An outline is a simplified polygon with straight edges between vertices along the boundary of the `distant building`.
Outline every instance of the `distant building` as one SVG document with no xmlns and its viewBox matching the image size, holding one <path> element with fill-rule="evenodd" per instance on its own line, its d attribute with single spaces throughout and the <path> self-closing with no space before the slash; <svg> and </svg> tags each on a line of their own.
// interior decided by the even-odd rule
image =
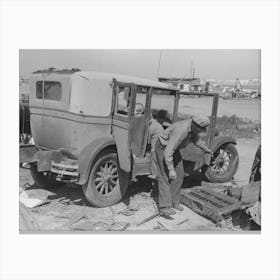
<svg viewBox="0 0 280 280">
<path fill-rule="evenodd" d="M 160 77 L 157 79 L 161 82 L 170 84 L 176 87 L 181 91 L 192 92 L 202 92 L 202 85 L 200 79 L 201 78 L 186 78 L 182 79 L 178 78 L 168 78 Z"/>
</svg>

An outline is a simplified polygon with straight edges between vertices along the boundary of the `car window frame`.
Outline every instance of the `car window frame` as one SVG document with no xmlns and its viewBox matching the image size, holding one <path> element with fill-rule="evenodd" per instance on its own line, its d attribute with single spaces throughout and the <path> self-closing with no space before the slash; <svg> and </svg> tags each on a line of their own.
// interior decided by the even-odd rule
<svg viewBox="0 0 280 280">
<path fill-rule="evenodd" d="M 61 81 L 57 81 L 49 80 L 41 79 L 43 80 L 37 80 L 35 84 L 35 93 L 36 99 L 41 100 L 53 102 L 61 102 L 63 98 L 63 86 Z M 60 88 L 60 98 L 58 99 L 52 99 L 46 98 L 45 91 L 45 84 L 47 83 L 55 83 L 59 84 Z M 42 92 L 42 96 L 40 97 L 38 97 L 38 90 L 37 92 L 38 87 L 38 83 L 42 83 L 42 87 L 41 88 Z"/>
</svg>

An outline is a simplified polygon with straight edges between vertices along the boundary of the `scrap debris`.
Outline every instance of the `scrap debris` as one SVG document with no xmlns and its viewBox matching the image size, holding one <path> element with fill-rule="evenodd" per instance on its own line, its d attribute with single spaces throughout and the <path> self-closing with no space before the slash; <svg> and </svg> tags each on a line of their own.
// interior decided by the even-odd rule
<svg viewBox="0 0 280 280">
<path fill-rule="evenodd" d="M 252 219 L 257 225 L 261 226 L 261 202 L 259 201 L 257 201 L 253 206 L 248 208 L 246 211 L 246 212 Z"/>
<path fill-rule="evenodd" d="M 72 230 L 89 231 L 123 231 L 127 229 L 130 225 L 130 223 L 124 222 L 117 222 L 110 224 L 102 222 L 103 221 L 94 222 L 90 220 L 80 223 L 70 227 Z"/>
<path fill-rule="evenodd" d="M 139 226 L 150 221 L 159 216 L 160 216 L 160 213 L 158 212 L 146 218 L 140 222 L 135 225 Z"/>
<path fill-rule="evenodd" d="M 157 222 L 157 226 L 152 229 L 156 230 L 163 231 L 168 231 L 167 227 L 162 223 L 158 221 Z"/>
<path fill-rule="evenodd" d="M 243 204 L 247 204 L 251 206 L 255 204 L 256 202 L 260 200 L 261 190 L 261 182 L 259 181 L 255 182 L 252 182 L 242 188 L 241 199 L 241 200 Z"/>
<path fill-rule="evenodd" d="M 229 216 L 232 212 L 240 208 L 240 202 L 237 200 L 224 194 L 219 193 L 204 187 L 196 187 L 189 190 L 182 190 L 181 203 L 188 207 L 192 210 L 198 214 L 207 218 L 217 224 L 221 223 L 225 217 Z"/>
<path fill-rule="evenodd" d="M 117 212 L 117 214 L 121 214 L 127 216 L 131 216 L 135 214 L 135 212 L 139 210 L 139 208 L 137 207 L 128 206 L 128 207 L 121 211 Z"/>
<path fill-rule="evenodd" d="M 80 214 L 80 215 L 73 218 L 68 222 L 65 224 L 65 226 L 70 228 L 71 230 L 73 225 L 74 224 L 81 220 L 85 218 L 87 218 L 87 216 L 83 213 L 84 214 Z"/>
<path fill-rule="evenodd" d="M 20 231 L 36 231 L 40 230 L 40 227 L 37 221 L 34 217 L 30 212 L 30 211 L 24 204 L 20 202 L 19 205 L 19 214 L 20 220 L 19 227 Z"/>
<path fill-rule="evenodd" d="M 20 189 L 19 201 L 27 207 L 29 208 L 33 208 L 37 207 L 50 203 L 51 201 L 47 199 L 43 199 L 33 198 L 29 197 L 29 196 L 26 191 L 21 188 Z"/>
<path fill-rule="evenodd" d="M 177 223 L 176 226 L 181 225 L 189 221 L 189 218 L 187 218 Z"/>
<path fill-rule="evenodd" d="M 93 223 L 92 221 L 86 221 L 71 227 L 72 230 L 91 231 L 105 231 L 109 230 L 110 226 L 110 225 L 106 223 L 100 222 Z"/>
<path fill-rule="evenodd" d="M 126 222 L 117 222 L 113 223 L 110 227 L 109 231 L 125 231 L 130 225 L 130 223 Z"/>
<path fill-rule="evenodd" d="M 114 216 L 113 209 L 111 209 L 113 215 L 113 219 L 112 222 L 109 222 L 97 221 L 93 218 L 86 214 L 85 209 L 85 207 L 83 207 L 79 214 L 72 218 L 69 222 L 64 225 L 64 227 L 67 227 L 72 230 L 85 231 L 123 231 L 127 229 L 130 225 L 130 223 L 126 222 L 115 222 L 114 220 Z M 59 217 L 63 218 L 67 217 L 66 215 L 62 215 Z"/>
</svg>

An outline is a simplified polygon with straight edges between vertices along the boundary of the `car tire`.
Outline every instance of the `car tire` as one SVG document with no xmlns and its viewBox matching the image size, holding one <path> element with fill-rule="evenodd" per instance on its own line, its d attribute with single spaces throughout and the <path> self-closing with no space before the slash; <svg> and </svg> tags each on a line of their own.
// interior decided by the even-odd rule
<svg viewBox="0 0 280 280">
<path fill-rule="evenodd" d="M 118 160 L 116 152 L 112 151 L 108 151 L 101 154 L 94 162 L 91 169 L 89 176 L 88 181 L 83 187 L 83 191 L 86 198 L 91 205 L 97 207 L 104 207 L 112 205 L 118 203 L 123 197 L 127 189 L 129 180 L 129 173 L 125 172 L 119 167 Z"/>
<path fill-rule="evenodd" d="M 63 182 L 57 181 L 55 175 L 50 173 L 51 172 L 38 172 L 35 165 L 33 165 L 30 170 L 32 178 L 33 179 L 35 184 L 40 187 L 45 189 L 49 189 L 61 187 L 62 186 L 66 184 Z"/>
<path fill-rule="evenodd" d="M 209 181 L 213 183 L 222 183 L 230 181 L 234 176 L 238 168 L 239 162 L 239 156 L 237 150 L 233 144 L 232 143 L 228 143 L 219 147 L 214 153 L 214 158 L 211 162 L 207 169 L 206 168 L 205 174 Z"/>
</svg>

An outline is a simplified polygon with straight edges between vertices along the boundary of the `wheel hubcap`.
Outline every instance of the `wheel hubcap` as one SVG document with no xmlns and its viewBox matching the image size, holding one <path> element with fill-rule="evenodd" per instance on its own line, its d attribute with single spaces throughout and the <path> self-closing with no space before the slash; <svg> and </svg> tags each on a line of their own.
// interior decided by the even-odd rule
<svg viewBox="0 0 280 280">
<path fill-rule="evenodd" d="M 95 185 L 97 190 L 99 194 L 103 195 L 107 195 L 111 193 L 114 190 L 118 183 L 118 172 L 117 165 L 112 161 L 108 161 L 102 164 L 101 164 L 97 171 L 95 175 Z"/>
<path fill-rule="evenodd" d="M 214 161 L 212 166 L 212 170 L 218 175 L 222 175 L 226 173 L 228 171 L 230 164 L 231 154 L 222 149 L 220 149 L 216 155 L 216 157 Z"/>
</svg>

